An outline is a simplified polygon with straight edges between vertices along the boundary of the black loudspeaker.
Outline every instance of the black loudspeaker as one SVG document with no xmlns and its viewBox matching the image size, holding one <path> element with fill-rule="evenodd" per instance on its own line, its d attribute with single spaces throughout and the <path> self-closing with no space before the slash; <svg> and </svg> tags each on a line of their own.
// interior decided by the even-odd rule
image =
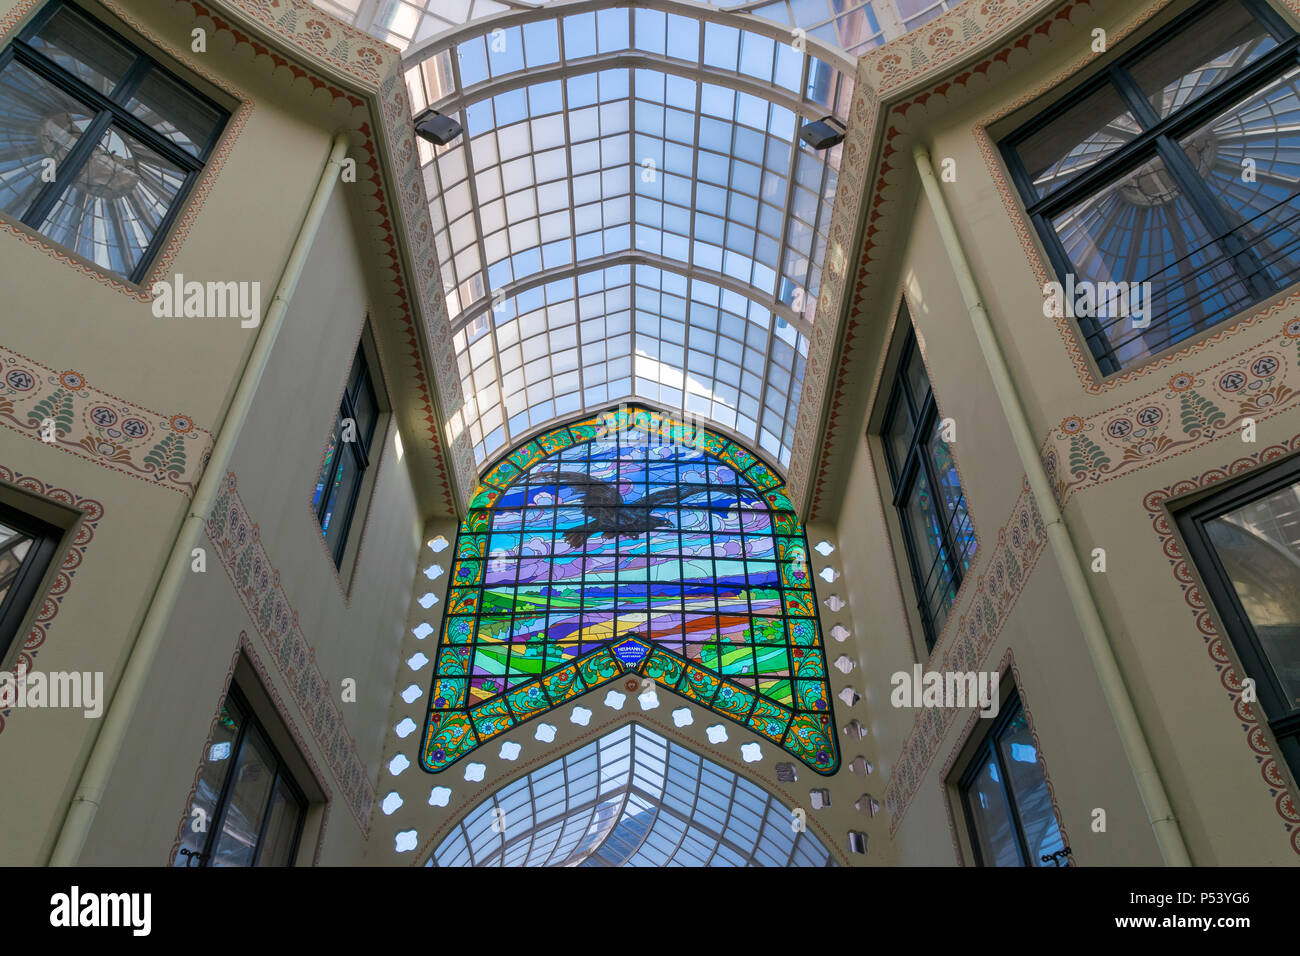
<svg viewBox="0 0 1300 956">
<path fill-rule="evenodd" d="M 846 128 L 838 119 L 832 116 L 827 116 L 818 121 L 805 124 L 799 129 L 799 137 L 815 149 L 820 150 L 828 149 L 842 142 L 845 136 Z"/>
<path fill-rule="evenodd" d="M 459 123 L 449 117 L 443 115 L 432 109 L 429 109 L 415 117 L 414 124 L 417 135 L 426 140 L 438 145 L 446 145 L 458 137 L 463 133 L 463 129 Z"/>
</svg>

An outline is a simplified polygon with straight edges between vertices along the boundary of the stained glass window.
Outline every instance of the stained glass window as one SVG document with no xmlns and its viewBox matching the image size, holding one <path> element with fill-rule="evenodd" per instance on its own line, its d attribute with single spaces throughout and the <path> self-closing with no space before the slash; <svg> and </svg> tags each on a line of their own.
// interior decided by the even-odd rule
<svg viewBox="0 0 1300 956">
<path fill-rule="evenodd" d="M 827 848 L 807 827 L 792 827 L 793 810 L 757 785 L 730 770 L 636 723 L 622 726 L 508 784 L 474 807 L 437 846 L 425 866 L 827 866 L 836 863 Z"/>
<path fill-rule="evenodd" d="M 713 431 L 639 407 L 624 407 L 547 432 L 518 448 L 488 472 L 461 527 L 431 693 L 422 757 L 426 770 L 438 772 L 501 733 L 608 681 L 631 674 L 736 721 L 827 775 L 839 766 L 824 655 L 803 530 L 777 475 L 753 454 Z"/>
<path fill-rule="evenodd" d="M 1292 285 L 1300 276 L 1300 139 L 1295 132 L 1300 110 L 1300 38 L 1265 5 L 1253 0 L 1218 0 L 1200 5 L 1116 61 L 1095 80 L 1011 134 L 1003 143 L 1008 163 L 1069 300 L 1064 314 L 1076 319 L 1102 374 L 1110 374 L 1142 361 Z"/>
<path fill-rule="evenodd" d="M 55 2 L 40 11 L 16 39 L 0 53 L 0 210 L 99 266 L 132 281 L 141 282 L 188 189 L 192 186 L 228 115 L 97 22 L 69 5 Z"/>
</svg>

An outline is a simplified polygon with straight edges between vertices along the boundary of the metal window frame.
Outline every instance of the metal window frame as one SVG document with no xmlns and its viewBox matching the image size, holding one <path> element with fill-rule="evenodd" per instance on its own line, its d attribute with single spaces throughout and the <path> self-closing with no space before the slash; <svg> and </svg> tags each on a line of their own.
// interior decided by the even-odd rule
<svg viewBox="0 0 1300 956">
<path fill-rule="evenodd" d="M 338 478 L 345 452 L 350 454 L 357 470 L 357 479 L 343 508 L 335 507 L 333 519 L 342 521 L 342 526 L 331 552 L 336 568 L 342 565 L 365 474 L 371 463 L 370 451 L 382 411 L 378 402 L 378 396 L 363 344 L 355 352 L 354 364 L 360 363 L 361 373 L 354 388 L 345 387 L 335 428 L 335 452 L 316 509 L 316 516 L 324 534 L 325 521 L 331 498 L 331 490 Z M 346 442 L 342 440 L 343 422 L 350 419 L 357 424 L 356 407 L 363 390 L 367 391 L 376 415 L 364 437 L 359 431 L 355 441 Z"/>
<path fill-rule="evenodd" d="M 914 328 L 909 325 L 893 378 L 890 395 L 879 431 L 891 480 L 892 494 L 891 501 L 900 522 L 927 650 L 933 650 L 938 637 L 934 619 L 937 615 L 927 593 L 926 578 L 916 546 L 907 506 L 916 492 L 918 477 L 925 477 L 939 521 L 942 553 L 940 561 L 946 553 L 948 569 L 946 577 L 953 599 L 946 602 L 950 608 L 966 576 L 961 561 L 962 551 L 956 539 L 954 525 L 957 516 L 951 512 L 936 479 L 936 470 L 928 449 L 929 439 L 938 420 L 938 410 L 927 368 L 927 391 L 918 408 L 907 382 L 907 373 L 912 354 L 918 347 Z M 907 453 L 901 462 L 896 460 L 890 437 L 890 427 L 899 413 L 907 415 L 913 427 Z"/>
<path fill-rule="evenodd" d="M 256 868 L 261 858 L 274 797 L 281 784 L 299 804 L 298 818 L 288 857 L 288 866 L 294 866 L 305 824 L 309 803 L 263 725 L 246 698 L 233 681 L 221 706 L 232 700 L 244 713 L 236 739 L 231 746 L 231 760 L 217 798 L 202 851 L 197 856 L 200 867 L 210 867 L 212 852 L 223 829 L 239 768 L 250 736 L 255 735 L 275 762 L 272 779 L 262 811 L 254 854 L 248 866 Z"/>
<path fill-rule="evenodd" d="M 1190 133 L 1286 70 L 1300 64 L 1300 36 L 1262 0 L 1203 0 L 1121 55 L 1113 58 L 1100 72 L 1000 140 L 998 147 L 1055 274 L 1062 282 L 1074 267 L 1050 219 L 1092 196 L 1155 157 L 1159 159 L 1187 199 L 1226 261 L 1253 295 L 1248 307 L 1282 290 L 1269 281 L 1252 249 L 1237 237 L 1225 209 L 1176 141 L 1182 135 Z M 1161 119 L 1129 72 L 1130 66 L 1185 30 L 1205 27 L 1203 20 L 1228 3 L 1240 4 L 1277 42 L 1277 47 L 1234 76 Z M 1046 127 L 1101 89 L 1111 89 L 1143 128 L 1142 133 L 1046 196 L 1040 197 L 1017 149 L 1031 135 Z M 1149 356 L 1121 366 L 1109 339 L 1093 317 L 1075 318 L 1082 339 L 1104 378 L 1145 363 Z M 1231 319 L 1237 311 L 1201 325 L 1197 334 Z"/>
<path fill-rule="evenodd" d="M 1170 508 L 1184 542 L 1189 559 L 1205 585 L 1205 590 L 1248 677 L 1254 680 L 1265 719 L 1294 778 L 1300 781 L 1300 704 L 1291 703 L 1274 671 L 1267 653 L 1208 535 L 1207 525 L 1225 514 L 1300 481 L 1300 455 L 1293 455 L 1180 508 Z"/>
<path fill-rule="evenodd" d="M 31 536 L 34 542 L 16 572 L 0 604 L 0 661 L 7 658 L 29 609 L 39 596 L 41 584 L 56 554 L 64 533 L 62 529 L 12 506 L 0 503 L 0 523 Z"/>
<path fill-rule="evenodd" d="M 835 861 L 828 847 L 806 828 L 793 834 L 788 846 L 773 846 L 767 829 L 775 825 L 769 816 L 775 809 L 783 826 L 792 819 L 791 810 L 766 788 L 709 757 L 645 727 L 633 720 L 501 787 L 466 812 L 433 851 L 427 865 L 440 865 L 449 855 L 451 865 L 503 866 L 521 844 L 528 844 L 520 865 L 625 865 L 635 861 L 654 834 L 672 849 L 656 846 L 656 853 L 687 865 L 710 865 L 722 847 L 749 865 L 762 865 L 757 858 L 761 847 L 790 867 L 802 849 L 810 848 L 829 865 Z M 517 824 L 504 817 L 508 833 L 500 833 L 477 853 L 471 831 L 478 832 L 478 824 L 502 807 L 502 791 L 517 792 L 521 781 L 529 797 L 523 804 L 528 819 Z M 731 833 L 742 778 L 763 794 L 765 802 L 758 812 L 754 847 L 745 847 Z M 634 847 L 616 849 L 607 842 L 618 830 L 633 796 L 651 806 L 651 817 Z M 706 771 L 723 779 L 728 791 L 720 794 L 727 806 L 713 809 L 722 814 L 722 824 L 696 813 Z M 544 794 L 563 793 L 562 810 L 540 822 L 536 816 L 537 797 L 534 783 L 558 774 L 560 780 Z M 585 816 L 588 822 L 582 838 L 561 856 L 558 852 L 570 820 Z M 664 804 L 670 782 L 693 792 L 689 813 Z M 663 762 L 663 769 L 652 772 L 664 782 L 657 793 L 636 776 L 646 757 Z M 596 809 L 610 802 L 618 806 L 597 839 L 582 849 L 596 821 Z M 700 860 L 685 846 L 692 831 L 713 841 L 707 859 Z M 601 787 L 614 763 L 626 761 L 626 773 L 620 772 L 618 785 L 605 791 Z M 671 839 L 656 827 L 662 815 L 681 827 Z M 594 783 L 595 793 L 577 803 L 570 803 L 570 793 Z M 573 765 L 592 759 L 596 765 L 579 778 L 572 774 Z M 537 839 L 558 825 L 560 829 L 550 845 Z M 463 842 L 466 859 L 457 863 L 457 838 Z M 535 850 L 546 855 L 542 864 L 528 864 Z M 627 754 L 610 754 L 619 745 L 627 746 Z"/>
<path fill-rule="evenodd" d="M 1011 723 L 1023 710 L 1018 690 L 1014 689 L 1002 704 L 998 714 L 977 748 L 971 755 L 958 783 L 970 843 L 977 866 L 983 867 L 990 865 L 984 861 L 977 835 L 978 831 L 970 801 L 970 788 L 990 753 L 999 773 L 998 782 L 1011 815 L 1011 821 L 1022 868 L 1034 866 L 1025 835 L 1019 808 L 1006 766 L 1007 765 L 997 745 Z"/>
<path fill-rule="evenodd" d="M 124 276 L 132 285 L 143 282 L 215 146 L 226 128 L 231 113 L 163 65 L 130 40 L 70 0 L 50 0 L 0 53 L 0 72 L 15 61 L 96 114 L 58 168 L 54 182 L 44 184 L 18 221 L 62 248 L 66 248 L 40 231 L 41 222 L 80 174 L 107 129 L 116 125 L 185 172 L 185 178 L 132 272 Z M 134 54 L 135 60 L 107 97 L 30 45 L 30 40 L 64 8 Z M 135 116 L 126 105 L 146 78 L 155 72 L 176 84 L 217 114 L 218 121 L 196 157 Z M 111 274 L 123 275 L 115 270 L 95 263 L 95 267 Z"/>
</svg>

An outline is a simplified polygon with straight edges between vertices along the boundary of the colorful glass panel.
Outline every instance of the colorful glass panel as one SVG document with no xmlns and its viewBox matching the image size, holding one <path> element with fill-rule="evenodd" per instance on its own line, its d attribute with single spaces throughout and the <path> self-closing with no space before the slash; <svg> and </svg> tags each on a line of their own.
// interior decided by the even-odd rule
<svg viewBox="0 0 1300 956">
<path fill-rule="evenodd" d="M 610 680 L 632 672 L 741 724 L 789 751 L 820 773 L 834 773 L 839 761 L 832 725 L 831 697 L 804 532 L 775 474 L 751 453 L 712 432 L 636 406 L 555 429 L 515 450 L 487 474 L 460 529 L 421 757 L 427 771 L 442 771 L 476 747 L 517 725 Z"/>
</svg>

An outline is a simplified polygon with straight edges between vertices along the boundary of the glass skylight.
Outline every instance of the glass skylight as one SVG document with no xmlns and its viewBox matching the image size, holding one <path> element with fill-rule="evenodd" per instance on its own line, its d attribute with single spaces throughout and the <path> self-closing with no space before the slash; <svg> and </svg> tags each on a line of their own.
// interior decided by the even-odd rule
<svg viewBox="0 0 1300 956">
<path fill-rule="evenodd" d="M 827 848 L 810 831 L 795 832 L 791 809 L 745 778 L 637 724 L 625 725 L 505 786 L 474 808 L 436 848 L 426 866 L 824 866 L 835 865 Z"/>
<path fill-rule="evenodd" d="M 759 32 L 658 9 L 579 10 L 558 19 L 499 24 L 426 48 L 408 70 L 408 84 L 416 110 L 431 106 L 461 122 L 466 133 L 444 148 L 420 142 L 442 275 L 468 402 L 451 426 L 468 430 L 479 464 L 532 431 L 564 415 L 632 397 L 649 400 L 734 431 L 786 467 L 836 188 L 840 147 L 818 153 L 797 139 L 800 124 L 830 114 L 845 117 L 852 84 L 833 64 Z"/>
</svg>

